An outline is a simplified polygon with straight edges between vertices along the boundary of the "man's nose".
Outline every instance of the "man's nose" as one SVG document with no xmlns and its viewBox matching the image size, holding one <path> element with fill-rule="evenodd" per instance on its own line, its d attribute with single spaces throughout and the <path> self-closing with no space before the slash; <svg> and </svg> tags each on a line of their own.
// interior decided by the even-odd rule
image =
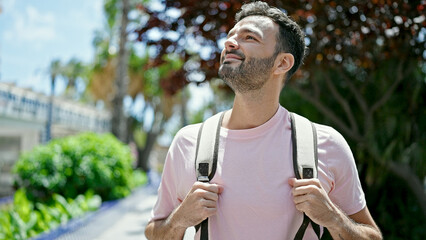
<svg viewBox="0 0 426 240">
<path fill-rule="evenodd" d="M 228 51 L 232 49 L 238 49 L 239 47 L 238 41 L 233 37 L 228 38 L 225 42 L 225 47 L 227 51 L 228 49 Z"/>
</svg>

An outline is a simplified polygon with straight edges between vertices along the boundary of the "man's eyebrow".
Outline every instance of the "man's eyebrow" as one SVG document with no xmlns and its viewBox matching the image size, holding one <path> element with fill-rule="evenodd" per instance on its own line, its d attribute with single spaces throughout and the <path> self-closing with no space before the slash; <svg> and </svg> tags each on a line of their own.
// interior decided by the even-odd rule
<svg viewBox="0 0 426 240">
<path fill-rule="evenodd" d="M 227 38 L 231 37 L 235 32 L 237 30 L 233 29 L 230 31 L 229 31 L 226 37 Z"/>
<path fill-rule="evenodd" d="M 250 33 L 255 35 L 259 38 L 262 38 L 262 36 L 258 31 L 245 27 L 240 30 L 240 31 L 244 33 Z M 235 34 L 236 29 L 233 29 L 228 33 L 227 38 L 228 38 Z"/>
</svg>

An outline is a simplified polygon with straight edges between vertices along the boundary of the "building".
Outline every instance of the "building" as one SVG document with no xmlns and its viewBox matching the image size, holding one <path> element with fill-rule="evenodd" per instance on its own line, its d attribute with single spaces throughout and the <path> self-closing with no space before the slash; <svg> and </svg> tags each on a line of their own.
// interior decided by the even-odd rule
<svg viewBox="0 0 426 240">
<path fill-rule="evenodd" d="M 43 94 L 37 93 L 31 90 L 17 87 L 13 84 L 3 83 L 0 82 L 0 197 L 12 194 L 12 182 L 11 169 L 21 153 L 30 150 L 37 145 L 46 142 L 46 133 L 50 103 L 50 97 Z M 106 132 L 110 131 L 110 122 L 111 116 L 109 112 L 105 110 L 100 110 L 90 106 L 57 97 L 53 97 L 52 100 L 51 138 L 56 138 L 87 131 L 100 132 Z"/>
</svg>

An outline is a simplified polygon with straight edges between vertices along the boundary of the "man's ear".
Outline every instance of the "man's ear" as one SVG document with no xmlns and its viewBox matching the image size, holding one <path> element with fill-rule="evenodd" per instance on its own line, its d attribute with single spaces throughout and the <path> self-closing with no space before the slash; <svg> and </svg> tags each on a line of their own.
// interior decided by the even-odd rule
<svg viewBox="0 0 426 240">
<path fill-rule="evenodd" d="M 283 74 L 285 74 L 293 67 L 294 63 L 294 56 L 290 53 L 279 53 L 275 61 L 275 66 L 274 74 L 278 75 Z"/>
</svg>

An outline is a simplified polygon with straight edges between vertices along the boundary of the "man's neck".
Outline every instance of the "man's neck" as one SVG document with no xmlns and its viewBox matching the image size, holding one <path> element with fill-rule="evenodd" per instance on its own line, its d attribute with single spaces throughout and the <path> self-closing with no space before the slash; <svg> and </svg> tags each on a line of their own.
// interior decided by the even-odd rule
<svg viewBox="0 0 426 240">
<path fill-rule="evenodd" d="M 236 130 L 241 129 L 248 129 L 257 127 L 263 124 L 273 117 L 277 111 L 279 106 L 279 101 L 278 97 L 273 94 L 266 94 L 267 90 L 266 92 L 253 92 L 242 94 L 236 94 L 234 101 L 233 109 L 225 114 L 223 123 L 223 127 L 230 129 Z"/>
</svg>

